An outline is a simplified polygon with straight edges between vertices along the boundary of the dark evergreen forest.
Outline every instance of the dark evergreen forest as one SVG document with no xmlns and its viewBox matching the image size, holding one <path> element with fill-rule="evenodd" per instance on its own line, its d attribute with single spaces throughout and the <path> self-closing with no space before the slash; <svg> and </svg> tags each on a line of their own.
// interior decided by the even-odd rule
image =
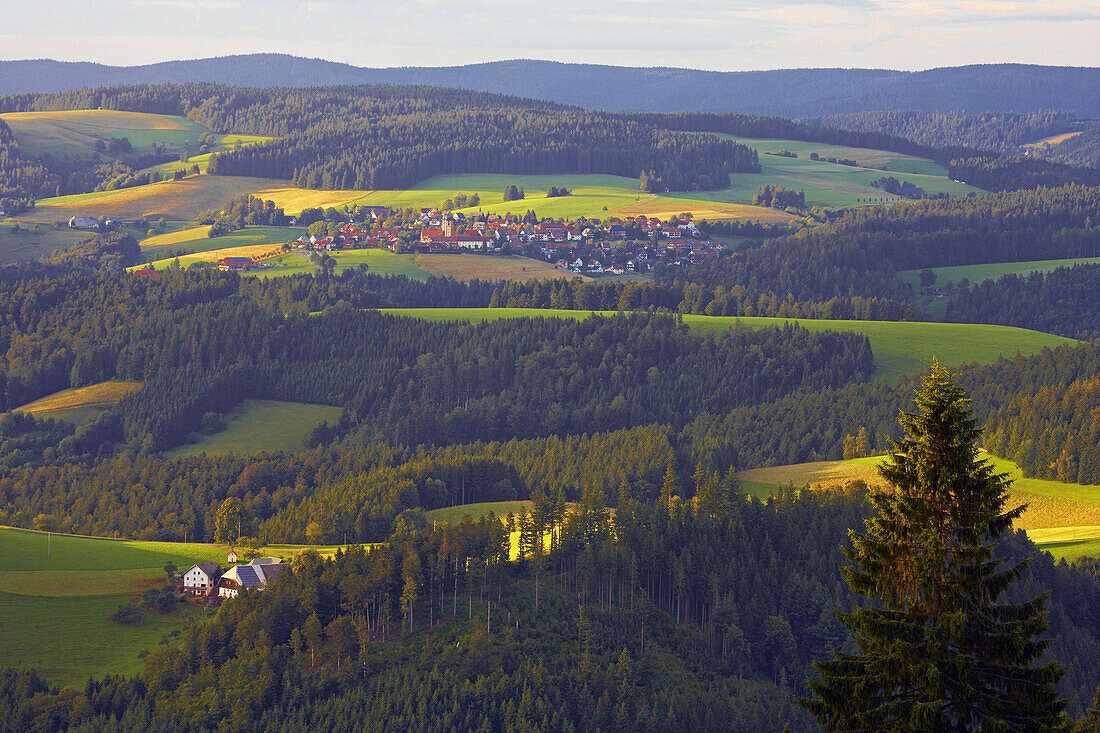
<svg viewBox="0 0 1100 733">
<path fill-rule="evenodd" d="M 600 495 L 588 492 L 567 515 L 560 499 L 536 493 L 531 512 L 506 519 L 528 545 L 549 534 L 551 548 L 516 565 L 507 561 L 507 526 L 494 517 L 417 529 L 414 521 L 402 521 L 386 543 L 367 552 L 356 546 L 328 561 L 308 551 L 263 593 L 250 593 L 225 606 L 213 620 L 189 632 L 182 644 L 157 648 L 138 677 L 90 681 L 83 690 L 51 690 L 32 672 L 0 672 L 0 709 L 5 730 L 351 730 L 413 727 L 428 730 L 531 728 L 546 730 L 762 730 L 785 724 L 800 732 L 816 729 L 789 694 L 804 691 L 810 661 L 849 641 L 830 608 L 851 609 L 855 601 L 837 572 L 846 531 L 866 516 L 868 505 L 858 492 L 783 493 L 767 504 L 740 497 L 729 483 L 716 476 L 705 479 L 694 500 L 682 499 L 675 479 L 663 483 L 661 501 L 624 500 L 616 512 L 614 533 Z M 1079 716 L 1094 687 L 1100 650 L 1099 593 L 1092 565 L 1054 565 L 1019 535 L 1001 544 L 1000 555 L 1009 561 L 1033 554 L 1031 569 L 1011 594 L 1022 599 L 1051 588 L 1052 655 L 1075 661 L 1061 688 L 1071 698 L 1070 713 Z"/>
</svg>

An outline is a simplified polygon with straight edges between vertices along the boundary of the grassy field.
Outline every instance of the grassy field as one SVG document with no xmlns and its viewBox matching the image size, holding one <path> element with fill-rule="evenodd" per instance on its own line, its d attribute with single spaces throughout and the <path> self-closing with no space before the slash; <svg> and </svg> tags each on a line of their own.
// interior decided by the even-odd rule
<svg viewBox="0 0 1100 733">
<path fill-rule="evenodd" d="M 22 153 L 30 158 L 48 154 L 60 158 L 84 157 L 96 154 L 95 141 L 125 137 L 129 140 L 135 153 L 149 153 L 154 143 L 166 145 L 169 150 L 181 150 L 190 142 L 197 151 L 199 137 L 211 130 L 185 117 L 106 110 L 78 110 L 7 113 L 0 116 L 12 129 Z"/>
<path fill-rule="evenodd" d="M 134 219 L 140 217 L 162 217 L 174 221 L 194 222 L 201 212 L 208 209 L 221 209 L 229 199 L 284 184 L 276 179 L 199 175 L 176 181 L 170 181 L 114 191 L 98 192 L 43 199 L 39 201 L 35 208 L 22 216 L 28 220 L 48 223 L 78 215 L 107 215 L 125 219 Z"/>
<path fill-rule="evenodd" d="M 509 512 L 518 514 L 524 511 L 529 511 L 532 505 L 532 501 L 501 501 L 499 502 L 491 502 L 475 503 L 437 509 L 426 512 L 425 516 L 429 522 L 443 522 L 458 523 L 468 513 L 474 521 L 488 515 L 491 511 L 497 517 L 503 520 Z"/>
<path fill-rule="evenodd" d="M 896 322 L 748 317 L 744 318 L 684 315 L 684 322 L 699 333 L 715 333 L 730 329 L 737 321 L 756 329 L 793 322 L 813 331 L 850 331 L 864 334 L 869 338 L 875 361 L 875 375 L 894 378 L 903 373 L 926 369 L 934 355 L 950 366 L 973 362 L 990 363 L 1002 356 L 1011 357 L 1017 353 L 1034 354 L 1046 347 L 1054 347 L 1072 340 L 1035 331 L 1001 326 L 912 322 Z M 442 309 L 394 309 L 387 312 L 432 320 L 463 320 L 473 322 L 521 317 L 547 317 L 584 318 L 591 314 L 584 311 L 560 311 L 518 308 Z"/>
<path fill-rule="evenodd" d="M 943 286 L 948 283 L 956 284 L 965 277 L 973 285 L 988 279 L 995 279 L 1007 274 L 1026 274 L 1036 272 L 1049 272 L 1060 267 L 1071 267 L 1078 264 L 1100 264 L 1100 257 L 1084 258 L 1028 261 L 1022 262 L 1009 262 L 930 268 L 936 276 L 934 286 Z M 898 278 L 912 287 L 915 293 L 921 290 L 920 278 L 921 270 L 909 270 L 896 273 Z"/>
<path fill-rule="evenodd" d="M 210 226 L 199 226 L 144 239 L 141 244 L 143 262 L 158 261 L 157 255 L 170 250 L 188 249 L 197 253 L 242 247 L 265 247 L 264 251 L 270 251 L 272 245 L 277 245 L 297 239 L 305 233 L 305 228 L 262 226 L 251 227 L 216 238 L 206 236 Z M 165 264 L 171 260 L 162 260 Z"/>
<path fill-rule="evenodd" d="M 1016 463 L 994 456 L 988 456 L 998 471 L 1007 474 L 1013 482 L 1009 500 L 1011 505 L 1027 504 L 1028 508 L 1014 527 L 1030 532 L 1041 530 L 1033 537 L 1042 544 L 1091 541 L 1100 539 L 1100 487 L 1024 477 Z M 746 493 L 762 496 L 781 486 L 829 486 L 842 485 L 854 480 L 862 480 L 871 485 L 882 484 L 874 468 L 881 457 L 872 457 L 847 461 L 825 461 L 746 470 L 738 474 Z"/>
<path fill-rule="evenodd" d="M 551 264 L 524 257 L 489 255 L 484 256 L 460 254 L 423 254 L 417 256 L 415 260 L 416 267 L 429 274 L 454 277 L 459 280 L 479 279 L 484 280 L 505 280 L 522 282 L 533 279 L 565 279 L 580 278 L 587 281 L 591 278 L 558 269 Z"/>
<path fill-rule="evenodd" d="M 1082 131 L 1073 131 L 1062 133 L 1046 137 L 1036 141 L 1022 145 L 1023 148 L 1036 148 L 1048 145 L 1054 145 L 1065 141 L 1082 133 Z"/>
<path fill-rule="evenodd" d="M 0 115 L 11 127 L 23 154 L 33 158 L 46 154 L 61 158 L 96 156 L 106 159 L 110 157 L 95 150 L 96 142 L 126 137 L 132 145 L 134 154 L 151 153 L 153 144 L 164 146 L 168 153 L 197 151 L 200 136 L 212 133 L 205 126 L 181 116 L 100 110 L 76 110 L 9 113 Z M 265 136 L 230 134 L 213 134 L 220 151 L 269 139 Z M 197 155 L 186 163 L 175 161 L 147 169 L 169 174 L 179 168 L 199 163 L 204 170 L 209 154 Z"/>
<path fill-rule="evenodd" d="M 251 454 L 263 451 L 290 451 L 302 448 L 302 442 L 317 425 L 324 421 L 333 423 L 339 419 L 343 408 L 321 405 L 271 400 L 246 399 L 230 411 L 226 429 L 212 435 L 204 435 L 196 442 L 167 451 L 165 457 L 174 458 L 205 453 L 211 455 L 234 454 Z"/>
<path fill-rule="evenodd" d="M 89 676 L 138 673 L 142 663 L 137 653 L 153 648 L 192 623 L 201 622 L 206 613 L 192 605 L 179 605 L 179 611 L 165 616 L 148 610 L 142 625 L 124 627 L 108 619 L 120 604 L 138 600 L 145 589 L 164 583 L 164 565 L 171 560 L 183 571 L 198 562 L 215 562 L 226 566 L 227 547 L 205 544 L 131 541 L 42 533 L 0 527 L 0 556 L 6 561 L 0 572 L 0 667 L 36 667 L 51 683 L 82 688 Z M 264 554 L 289 559 L 307 546 L 273 545 L 261 549 Z M 333 555 L 336 546 L 315 546 L 322 555 Z"/>
<path fill-rule="evenodd" d="M 0 265 L 39 259 L 59 249 L 67 249 L 95 236 L 95 232 L 55 228 L 52 221 L 34 221 L 26 217 L 35 215 L 33 210 L 27 214 L 0 222 Z M 123 227 L 125 231 L 140 240 L 147 236 L 147 230 L 138 230 L 131 227 Z M 19 223 L 20 229 L 16 232 L 10 231 L 13 223 Z M 167 229 L 172 230 L 178 225 L 170 224 Z M 70 215 L 60 217 L 67 221 Z"/>
<path fill-rule="evenodd" d="M 90 417 L 115 404 L 128 393 L 139 389 L 143 386 L 141 382 L 123 381 L 109 381 L 87 386 L 68 389 L 49 395 L 17 408 L 14 410 L 48 418 L 55 418 L 78 424 L 86 422 Z"/>
<path fill-rule="evenodd" d="M 759 150 L 762 174 L 732 174 L 730 190 L 711 193 L 720 199 L 732 202 L 749 203 L 759 187 L 766 184 L 779 185 L 805 192 L 808 204 L 830 207 L 844 207 L 905 200 L 870 186 L 871 181 L 889 175 L 911 181 L 931 193 L 943 192 L 956 196 L 983 191 L 969 185 L 953 182 L 947 175 L 946 169 L 933 161 L 884 151 L 841 147 L 789 140 L 762 140 L 723 136 Z M 862 167 L 846 166 L 808 159 L 813 151 L 824 157 L 850 158 L 857 161 Z M 764 154 L 781 150 L 797 152 L 798 159 Z"/>
<path fill-rule="evenodd" d="M 522 175 L 500 174 L 458 174 L 433 177 L 406 190 L 392 191 L 353 192 L 357 195 L 343 202 L 404 208 L 435 207 L 458 194 L 478 194 L 481 200 L 479 206 L 461 210 L 467 212 L 480 210 L 486 213 L 520 213 L 533 209 L 539 217 L 573 218 L 583 216 L 601 218 L 644 214 L 666 219 L 683 212 L 692 212 L 696 217 L 713 220 L 744 219 L 772 222 L 788 221 L 793 217 L 783 212 L 724 199 L 713 192 L 689 193 L 646 194 L 639 191 L 637 179 L 600 174 Z M 504 202 L 503 191 L 510 183 L 525 188 L 526 198 L 520 201 Z M 564 186 L 573 190 L 572 196 L 547 198 L 545 194 L 551 185 Z M 307 192 L 313 195 L 305 197 L 316 206 L 321 194 L 338 192 Z"/>
</svg>

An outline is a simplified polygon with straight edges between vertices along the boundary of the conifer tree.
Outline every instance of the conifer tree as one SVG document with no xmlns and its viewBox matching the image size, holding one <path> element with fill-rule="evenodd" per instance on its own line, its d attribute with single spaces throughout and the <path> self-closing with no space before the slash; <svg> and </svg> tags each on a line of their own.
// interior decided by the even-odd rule
<svg viewBox="0 0 1100 733">
<path fill-rule="evenodd" d="M 866 521 L 866 535 L 851 531 L 853 549 L 844 549 L 853 565 L 843 570 L 850 588 L 873 604 L 838 616 L 854 633 L 858 654 L 837 652 L 832 660 L 816 663 L 821 679 L 808 681 L 813 697 L 801 701 L 827 731 L 883 730 L 929 731 L 984 730 L 1047 730 L 1059 728 L 1065 704 L 1054 687 L 1065 671 L 1056 662 L 1036 665 L 1050 643 L 1037 638 L 1047 630 L 1044 595 L 1020 604 L 997 603 L 1004 591 L 1022 576 L 1026 561 L 1005 568 L 994 557 L 995 544 L 1026 507 L 1005 510 L 1009 480 L 980 455 L 976 443 L 981 433 L 965 395 L 948 370 L 935 360 L 915 399 L 920 412 L 900 414 L 900 422 L 906 433 L 879 471 L 892 488 L 873 491 L 870 498 L 879 515 Z"/>
</svg>

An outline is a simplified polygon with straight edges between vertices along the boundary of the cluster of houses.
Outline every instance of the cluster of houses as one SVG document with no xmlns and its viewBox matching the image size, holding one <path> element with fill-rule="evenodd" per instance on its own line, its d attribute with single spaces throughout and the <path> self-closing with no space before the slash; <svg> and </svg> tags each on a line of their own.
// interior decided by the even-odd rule
<svg viewBox="0 0 1100 733">
<path fill-rule="evenodd" d="M 185 591 L 195 595 L 222 599 L 235 597 L 243 591 L 253 589 L 262 590 L 267 583 L 289 569 L 290 565 L 277 558 L 270 557 L 254 558 L 248 564 L 234 565 L 223 572 L 217 563 L 202 563 L 194 565 L 183 574 L 183 586 Z M 229 553 L 229 563 L 235 563 L 237 559 L 236 553 Z"/>
<path fill-rule="evenodd" d="M 611 217 L 606 220 L 582 218 L 570 221 L 540 220 L 533 212 L 526 215 L 468 215 L 423 208 L 415 220 L 392 226 L 372 225 L 354 219 L 343 223 L 334 235 L 321 238 L 305 235 L 292 244 L 303 250 L 326 251 L 366 248 L 386 248 L 394 252 L 415 250 L 424 253 L 478 252 L 483 253 L 516 253 L 556 264 L 559 268 L 586 274 L 619 274 L 629 271 L 644 271 L 659 263 L 677 266 L 717 259 L 723 245 L 714 243 L 690 220 L 664 222 L 657 218 L 644 216 Z M 376 221 L 386 218 L 381 211 L 370 211 Z"/>
</svg>

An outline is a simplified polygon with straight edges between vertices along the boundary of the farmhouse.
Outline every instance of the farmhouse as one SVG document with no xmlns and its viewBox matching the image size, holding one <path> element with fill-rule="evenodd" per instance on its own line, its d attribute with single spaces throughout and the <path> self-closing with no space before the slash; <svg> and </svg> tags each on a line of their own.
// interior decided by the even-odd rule
<svg viewBox="0 0 1100 733">
<path fill-rule="evenodd" d="M 68 227 L 71 229 L 97 229 L 99 226 L 99 222 L 97 218 L 89 216 L 78 215 L 71 218 L 68 223 Z"/>
<path fill-rule="evenodd" d="M 262 590 L 266 583 L 279 575 L 291 566 L 276 558 L 256 558 L 246 565 L 238 565 L 231 568 L 221 577 L 217 587 L 217 596 L 225 598 L 234 598 L 243 590 L 254 588 Z"/>
<path fill-rule="evenodd" d="M 257 265 L 250 257 L 227 257 L 220 260 L 217 264 L 218 269 L 222 271 L 240 271 L 254 269 Z"/>
<path fill-rule="evenodd" d="M 195 593 L 208 594 L 214 589 L 220 568 L 216 563 L 201 563 L 193 566 L 183 574 L 183 580 L 184 588 Z"/>
</svg>

